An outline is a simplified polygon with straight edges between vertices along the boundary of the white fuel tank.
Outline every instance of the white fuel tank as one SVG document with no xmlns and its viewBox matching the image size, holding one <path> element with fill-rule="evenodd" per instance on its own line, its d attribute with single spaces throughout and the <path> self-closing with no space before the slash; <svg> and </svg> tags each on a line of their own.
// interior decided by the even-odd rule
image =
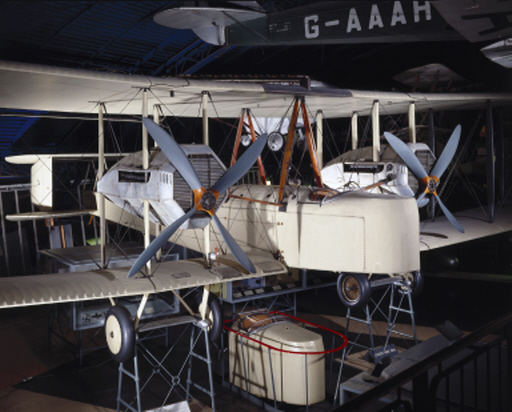
<svg viewBox="0 0 512 412">
<path fill-rule="evenodd" d="M 250 337 L 270 346 L 288 352 L 282 352 L 272 349 L 231 332 L 229 338 L 229 368 L 230 382 L 254 395 L 274 399 L 274 388 L 277 401 L 298 405 L 312 404 L 323 401 L 325 397 L 325 360 L 323 354 L 304 355 L 299 352 L 322 352 L 324 348 L 322 336 L 288 321 L 270 321 L 250 333 Z M 232 328 L 248 336 L 247 332 L 235 324 Z M 247 387 L 245 380 L 247 374 Z M 245 369 L 243 364 L 245 360 Z"/>
</svg>

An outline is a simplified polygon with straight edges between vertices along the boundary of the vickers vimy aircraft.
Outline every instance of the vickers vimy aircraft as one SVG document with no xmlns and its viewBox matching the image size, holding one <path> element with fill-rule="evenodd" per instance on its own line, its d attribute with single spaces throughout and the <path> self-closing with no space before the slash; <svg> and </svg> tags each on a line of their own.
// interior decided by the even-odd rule
<svg viewBox="0 0 512 412">
<path fill-rule="evenodd" d="M 414 113 L 463 107 L 469 109 L 512 104 L 511 94 L 435 94 L 371 92 L 329 88 L 323 85 L 307 87 L 296 84 L 238 83 L 177 78 L 152 78 L 5 62 L 0 62 L 0 106 L 5 108 L 84 113 L 98 112 L 100 143 L 104 106 L 110 114 L 138 115 L 159 146 L 150 150 L 145 141 L 142 152 L 127 155 L 106 173 L 101 170 L 98 185 L 98 211 L 103 229 L 107 218 L 125 224 L 132 222 L 145 233 L 146 249 L 128 270 L 103 267 L 97 271 L 0 278 L 0 308 L 108 298 L 142 295 L 269 275 L 284 274 L 291 268 L 325 271 L 338 275 L 338 293 L 348 307 L 364 305 L 370 297 L 371 288 L 396 279 L 410 279 L 413 288 L 420 270 L 420 252 L 512 229 L 512 220 L 507 210 L 501 210 L 492 225 L 476 217 L 476 211 L 453 215 L 442 205 L 448 220 L 440 218 L 433 222 L 420 222 L 417 204 L 412 191 L 397 195 L 365 191 L 341 192 L 323 187 L 321 172 L 315 172 L 315 187 L 288 184 L 294 128 L 301 111 L 313 163 L 319 163 L 307 111 L 317 112 L 317 139 L 321 138 L 321 118 L 371 116 L 373 120 L 372 162 L 379 163 L 380 147 L 379 111 L 391 114 L 410 113 L 409 123 L 414 125 Z M 149 104 L 167 106 L 175 116 L 196 116 L 199 106 L 205 111 L 209 100 L 214 101 L 218 117 L 237 117 L 245 104 L 261 117 L 272 117 L 285 107 L 293 106 L 279 185 L 255 184 L 234 185 L 256 161 L 265 144 L 266 136 L 254 137 L 253 143 L 228 171 L 207 145 L 178 145 L 170 134 L 147 116 Z M 436 196 L 438 179 L 450 163 L 460 132 L 458 128 L 429 175 L 404 143 L 388 134 L 386 138 L 416 177 L 421 180 L 424 194 Z M 203 253 L 206 258 L 150 264 L 151 258 L 168 239 L 173 242 Z M 107 322 L 113 352 L 120 351 L 118 337 L 127 321 L 115 321 L 122 311 L 114 310 L 114 322 Z M 99 144 L 99 165 L 103 164 L 103 148 Z M 140 92 L 143 104 L 133 98 Z M 157 225 L 167 226 L 159 235 Z M 215 222 L 215 229 L 209 226 L 210 219 Z M 157 235 L 151 244 L 150 233 Z"/>
</svg>

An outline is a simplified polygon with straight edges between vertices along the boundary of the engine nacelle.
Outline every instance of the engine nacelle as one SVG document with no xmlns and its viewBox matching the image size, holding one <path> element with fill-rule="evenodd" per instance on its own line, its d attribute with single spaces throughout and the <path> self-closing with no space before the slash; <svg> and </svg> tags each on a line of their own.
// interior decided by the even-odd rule
<svg viewBox="0 0 512 412">
<path fill-rule="evenodd" d="M 166 225 L 171 224 L 193 206 L 193 192 L 162 151 L 157 148 L 151 151 L 149 168 L 145 171 L 142 166 L 142 152 L 137 152 L 127 156 L 113 166 L 98 183 L 98 192 L 102 193 L 115 204 L 128 212 L 142 218 L 144 199 L 150 202 L 150 222 Z M 182 145 L 181 147 L 189 159 L 197 173 L 204 187 L 211 187 L 227 170 L 220 160 L 208 146 L 200 145 Z M 195 218 L 191 219 L 184 228 L 204 227 L 210 220 L 201 214 Z M 219 197 L 217 207 L 221 204 L 224 198 Z"/>
</svg>

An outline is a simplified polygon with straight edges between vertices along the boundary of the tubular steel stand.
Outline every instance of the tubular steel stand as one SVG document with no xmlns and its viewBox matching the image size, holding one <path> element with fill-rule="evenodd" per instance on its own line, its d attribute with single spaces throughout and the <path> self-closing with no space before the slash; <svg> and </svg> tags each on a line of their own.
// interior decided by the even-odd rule
<svg viewBox="0 0 512 412">
<path fill-rule="evenodd" d="M 347 354 L 356 346 L 365 349 L 367 349 L 373 353 L 375 349 L 372 328 L 373 330 L 373 325 L 372 320 L 373 314 L 378 307 L 378 304 L 372 313 L 370 310 L 369 305 L 366 305 L 364 309 L 365 315 L 366 315 L 365 319 L 361 318 L 351 317 L 351 308 L 347 308 L 346 323 L 345 334 L 348 336 L 350 321 L 351 320 L 362 323 L 363 326 L 354 340 L 355 341 L 349 341 L 349 345 L 348 345 L 343 349 L 336 387 L 333 403 L 333 405 L 336 405 L 337 399 L 339 392 L 344 364 Z M 358 343 L 358 341 L 362 333 L 366 326 L 368 327 L 370 342 L 370 347 L 365 346 Z"/>
<path fill-rule="evenodd" d="M 201 320 L 193 325 L 201 329 L 200 330 L 196 339 L 194 339 L 195 332 L 195 328 L 192 329 L 190 340 L 189 361 L 186 386 L 186 400 L 189 401 L 190 393 L 190 385 L 192 385 L 210 396 L 211 402 L 211 407 L 213 412 L 216 412 L 215 403 L 215 396 L 213 383 L 212 362 L 210 352 L 208 329 L 209 325 L 207 321 Z M 192 362 L 194 358 L 204 362 L 207 364 L 209 383 L 209 389 L 206 388 L 191 380 L 192 371 Z M 202 333 L 205 337 L 206 357 L 203 356 L 194 351 L 196 345 Z"/>
<path fill-rule="evenodd" d="M 138 366 L 138 362 L 137 349 L 135 346 L 135 354 L 133 358 L 134 368 L 134 374 L 124 368 L 124 364 L 122 361 L 119 365 L 118 371 L 119 373 L 118 382 L 117 405 L 117 412 L 120 412 L 121 405 L 133 412 L 141 412 L 140 385 L 140 380 Z M 134 407 L 130 404 L 123 400 L 121 394 L 122 388 L 123 374 L 135 381 L 136 394 L 137 408 Z"/>
<path fill-rule="evenodd" d="M 347 307 L 346 324 L 345 334 L 348 336 L 349 326 L 351 320 L 362 323 L 363 326 L 353 341 L 349 341 L 349 344 L 343 350 L 333 403 L 333 405 L 336 405 L 340 388 L 342 375 L 345 359 L 352 349 L 356 346 L 364 349 L 368 349 L 373 357 L 375 352 L 375 346 L 373 332 L 373 315 L 378 311 L 382 314 L 387 321 L 386 337 L 384 347 L 388 345 L 391 333 L 394 333 L 402 337 L 406 337 L 414 339 L 416 345 L 418 343 L 414 313 L 412 301 L 412 291 L 408 284 L 403 280 L 398 280 L 388 286 L 386 291 L 377 303 L 372 300 L 376 305 L 372 311 L 368 304 L 364 309 L 365 318 L 358 318 L 351 315 L 351 309 Z M 396 323 L 398 315 L 402 312 L 410 314 L 411 322 L 413 329 L 413 336 L 396 330 Z M 366 327 L 368 327 L 370 346 L 361 345 L 358 341 Z M 380 307 L 388 293 L 390 294 L 388 313 L 387 317 Z M 406 287 L 397 305 L 394 305 L 395 289 L 405 287 Z M 406 295 L 407 296 L 408 308 L 404 308 Z"/>
<path fill-rule="evenodd" d="M 395 290 L 403 286 L 402 282 L 392 285 L 390 300 L 388 322 L 385 346 L 388 344 L 391 332 L 400 336 L 414 339 L 416 345 L 418 342 L 417 333 L 416 329 L 415 318 L 412 301 L 412 291 L 410 287 L 403 291 L 397 306 L 393 305 L 394 301 Z M 396 320 L 400 312 L 409 314 L 411 319 L 411 323 L 413 330 L 413 335 L 412 335 L 396 330 Z M 407 296 L 408 308 L 405 308 L 405 296 Z"/>
<path fill-rule="evenodd" d="M 170 388 L 163 402 L 164 405 L 168 400 L 172 392 L 180 389 L 185 392 L 185 396 L 180 395 L 181 399 L 185 398 L 188 403 L 191 398 L 195 401 L 199 403 L 190 393 L 190 386 L 192 385 L 209 395 L 211 399 L 211 407 L 214 412 L 216 411 L 215 405 L 212 368 L 208 330 L 209 324 L 206 320 L 196 321 L 192 316 L 184 316 L 166 319 L 164 323 L 156 321 L 152 324 L 143 325 L 138 332 L 145 332 L 166 327 L 179 325 L 192 324 L 200 329 L 199 333 L 195 336 L 195 328 L 191 328 L 190 345 L 189 352 L 178 372 L 173 375 L 164 365 L 164 363 L 171 353 L 187 329 L 185 329 L 172 347 L 168 349 L 166 353 L 160 361 L 145 347 L 142 339 L 137 339 L 133 361 L 134 365 L 134 374 L 127 370 L 124 363 L 120 363 L 118 368 L 119 372 L 117 401 L 117 411 L 119 412 L 122 405 L 132 412 L 141 412 L 141 393 L 148 385 L 153 376 L 159 375 L 168 383 Z M 198 384 L 192 381 L 192 358 L 196 358 L 206 363 L 208 369 L 209 389 L 204 388 Z M 130 378 L 135 382 L 135 395 L 136 407 L 132 406 L 134 401 L 130 404 L 122 399 L 121 393 L 123 382 L 123 374 Z M 151 366 L 153 371 L 141 387 L 139 372 L 138 359 L 139 352 L 143 357 Z M 202 333 L 205 337 L 206 353 L 205 357 L 199 354 L 194 350 Z M 180 377 L 188 365 L 186 388 L 181 384 Z"/>
</svg>

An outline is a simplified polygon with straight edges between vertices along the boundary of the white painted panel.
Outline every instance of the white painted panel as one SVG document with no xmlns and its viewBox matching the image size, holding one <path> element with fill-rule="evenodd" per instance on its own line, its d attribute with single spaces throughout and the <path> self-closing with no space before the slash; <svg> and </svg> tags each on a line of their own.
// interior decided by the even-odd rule
<svg viewBox="0 0 512 412">
<path fill-rule="evenodd" d="M 331 270 L 337 267 L 341 270 L 349 272 L 365 272 L 365 219 L 361 217 L 342 216 L 319 214 L 310 214 L 302 220 L 302 224 L 299 229 L 300 235 L 300 245 L 299 258 L 300 266 L 320 270 Z"/>
<path fill-rule="evenodd" d="M 51 156 L 47 156 L 41 155 L 31 168 L 31 198 L 34 205 L 42 206 L 51 208 L 53 196 L 52 197 L 53 185 L 52 162 Z"/>
</svg>

